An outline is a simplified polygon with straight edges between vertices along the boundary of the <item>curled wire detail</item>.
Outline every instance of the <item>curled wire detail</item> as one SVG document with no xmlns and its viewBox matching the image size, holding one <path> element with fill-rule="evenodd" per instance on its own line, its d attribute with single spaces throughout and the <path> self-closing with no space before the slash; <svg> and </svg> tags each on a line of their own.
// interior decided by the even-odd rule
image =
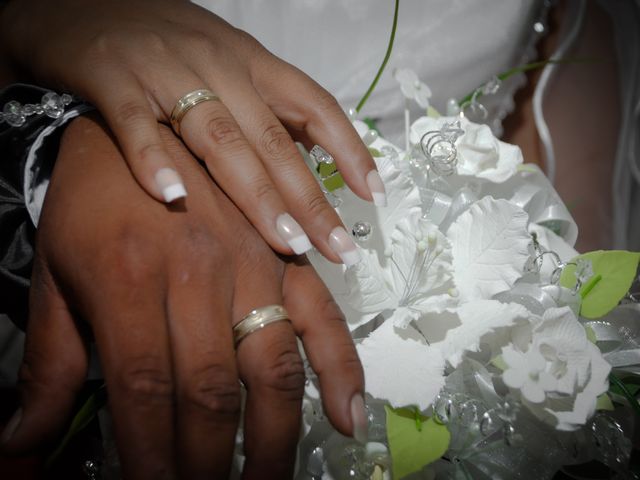
<svg viewBox="0 0 640 480">
<path fill-rule="evenodd" d="M 455 172 L 458 161 L 458 152 L 454 142 L 464 133 L 460 126 L 460 121 L 450 123 L 446 123 L 438 130 L 427 131 L 421 138 L 420 143 L 420 147 L 427 160 L 433 172 L 441 176 L 447 176 L 451 175 Z"/>
</svg>

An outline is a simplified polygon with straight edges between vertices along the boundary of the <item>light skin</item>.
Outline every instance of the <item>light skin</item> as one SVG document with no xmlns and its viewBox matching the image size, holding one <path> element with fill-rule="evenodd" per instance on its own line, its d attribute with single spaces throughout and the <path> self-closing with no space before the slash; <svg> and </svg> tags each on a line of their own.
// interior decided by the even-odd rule
<svg viewBox="0 0 640 480">
<path fill-rule="evenodd" d="M 135 183 L 115 142 L 100 120 L 80 117 L 66 130 L 39 225 L 30 299 L 30 313 L 24 362 L 20 373 L 21 417 L 1 449 L 10 453 L 23 452 L 56 438 L 69 420 L 76 395 L 87 372 L 87 340 L 80 332 L 87 323 L 93 333 L 107 386 L 116 439 L 125 478 L 227 478 L 240 412 L 240 378 L 247 388 L 244 422 L 246 462 L 242 478 L 289 478 L 293 471 L 305 377 L 296 342 L 298 335 L 319 378 L 326 413 L 336 428 L 347 436 L 362 427 L 364 411 L 353 411 L 364 390 L 362 368 L 341 312 L 311 266 L 302 258 L 283 258 L 275 254 L 167 127 L 159 127 L 160 139 L 191 194 L 187 198 L 168 207 L 152 199 Z M 231 327 L 258 305 L 283 304 L 289 312 L 292 322 L 280 321 L 247 336 L 234 351 Z"/>
<path fill-rule="evenodd" d="M 164 202 L 164 189 L 180 181 L 174 163 L 160 138 L 158 121 L 167 123 L 176 101 L 192 90 L 209 88 L 222 100 L 204 102 L 187 113 L 181 124 L 181 136 L 191 151 L 205 162 L 214 179 L 276 251 L 283 254 L 295 253 L 290 240 L 277 229 L 278 219 L 287 214 L 305 231 L 312 244 L 333 262 L 345 261 L 344 251 L 336 251 L 336 242 L 331 242 L 331 233 L 344 227 L 302 159 L 293 139 L 306 145 L 321 144 L 334 158 L 346 183 L 361 198 L 372 201 L 375 193 L 378 204 L 385 194 L 371 156 L 335 99 L 306 75 L 268 52 L 256 40 L 200 7 L 181 0 L 118 0 L 102 1 L 70 0 L 24 0 L 10 3 L 0 17 L 0 31 L 9 55 L 41 84 L 76 93 L 96 105 L 113 132 L 138 183 L 155 198 Z"/>
</svg>

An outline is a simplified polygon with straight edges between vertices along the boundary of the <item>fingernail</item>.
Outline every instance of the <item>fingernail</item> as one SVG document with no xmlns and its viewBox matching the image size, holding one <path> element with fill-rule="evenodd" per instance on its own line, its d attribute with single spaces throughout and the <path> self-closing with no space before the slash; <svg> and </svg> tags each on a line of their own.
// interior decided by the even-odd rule
<svg viewBox="0 0 640 480">
<path fill-rule="evenodd" d="M 364 400 L 362 395 L 358 393 L 353 396 L 351 400 L 351 413 L 353 428 L 353 438 L 360 443 L 365 444 L 368 438 L 368 423 Z"/>
<path fill-rule="evenodd" d="M 10 440 L 17 429 L 21 421 L 22 417 L 22 410 L 20 407 L 14 414 L 9 421 L 5 427 L 4 431 L 0 437 L 0 444 L 5 444 Z"/>
<path fill-rule="evenodd" d="M 357 248 L 357 247 L 349 235 L 343 227 L 335 227 L 329 235 L 329 245 L 347 267 L 357 264 L 360 260 L 360 253 Z"/>
<path fill-rule="evenodd" d="M 187 193 L 183 183 L 180 177 L 176 171 L 170 168 L 163 168 L 158 170 L 155 176 L 156 182 L 162 193 L 164 199 L 167 204 L 177 199 L 182 198 L 187 196 Z"/>
<path fill-rule="evenodd" d="M 313 247 L 309 239 L 300 226 L 291 215 L 285 213 L 278 216 L 276 222 L 276 227 L 278 232 L 281 237 L 292 249 L 295 253 L 299 255 L 308 251 Z"/>
<path fill-rule="evenodd" d="M 371 170 L 366 177 L 366 181 L 372 195 L 374 205 L 381 207 L 387 206 L 387 201 L 385 188 L 381 178 L 379 174 L 376 170 Z"/>
</svg>

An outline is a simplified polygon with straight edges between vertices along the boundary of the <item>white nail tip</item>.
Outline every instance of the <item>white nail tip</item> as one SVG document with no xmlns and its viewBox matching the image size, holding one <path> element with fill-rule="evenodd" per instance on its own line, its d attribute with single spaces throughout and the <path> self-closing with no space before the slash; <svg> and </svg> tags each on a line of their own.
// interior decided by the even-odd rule
<svg viewBox="0 0 640 480">
<path fill-rule="evenodd" d="M 361 258 L 360 252 L 357 250 L 349 250 L 351 251 L 346 251 L 338 254 L 345 266 L 350 267 L 360 262 Z"/>
<path fill-rule="evenodd" d="M 352 239 L 343 227 L 339 227 L 334 228 L 329 236 L 329 244 L 333 251 L 338 255 L 345 266 L 349 267 L 358 263 L 361 258 L 360 253 Z"/>
<path fill-rule="evenodd" d="M 312 244 L 300 225 L 289 214 L 286 213 L 279 215 L 276 221 L 276 229 L 281 237 L 291 248 L 298 255 L 305 253 L 312 249 Z"/>
<path fill-rule="evenodd" d="M 366 177 L 366 181 L 372 196 L 374 204 L 379 207 L 383 207 L 387 205 L 386 193 L 384 185 L 381 178 L 379 174 L 376 170 L 371 170 Z"/>
<path fill-rule="evenodd" d="M 185 188 L 182 184 L 178 183 L 178 184 L 171 185 L 163 189 L 162 193 L 164 198 L 165 202 L 170 203 L 177 199 L 186 197 L 187 193 Z"/>
<path fill-rule="evenodd" d="M 178 173 L 174 169 L 165 167 L 157 171 L 155 177 L 156 182 L 161 192 L 165 202 L 169 203 L 177 199 L 188 196 L 186 190 Z"/>
<path fill-rule="evenodd" d="M 384 194 L 379 193 L 375 192 L 372 192 L 373 202 L 375 206 L 381 207 L 385 207 L 387 206 L 387 202 L 386 195 Z"/>
<path fill-rule="evenodd" d="M 295 237 L 288 241 L 289 245 L 295 253 L 299 255 L 305 253 L 312 249 L 312 245 L 307 236 Z"/>
</svg>

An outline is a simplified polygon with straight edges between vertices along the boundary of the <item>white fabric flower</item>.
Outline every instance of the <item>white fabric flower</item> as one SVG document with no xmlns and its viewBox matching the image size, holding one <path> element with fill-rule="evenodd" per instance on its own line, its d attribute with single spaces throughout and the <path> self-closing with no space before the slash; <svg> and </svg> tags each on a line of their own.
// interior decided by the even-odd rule
<svg viewBox="0 0 640 480">
<path fill-rule="evenodd" d="M 390 321 L 386 321 L 356 347 L 361 361 L 363 365 L 367 390 L 374 397 L 388 401 L 394 407 L 416 405 L 421 409 L 427 408 L 444 385 L 444 361 L 438 349 L 430 348 L 421 337 L 419 333 L 411 327 L 399 329 Z"/>
<path fill-rule="evenodd" d="M 440 130 L 444 124 L 459 121 L 464 134 L 457 138 L 455 144 L 458 154 L 456 170 L 457 174 L 463 176 L 471 176 L 497 183 L 504 182 L 516 173 L 518 166 L 523 163 L 522 151 L 516 146 L 502 142 L 495 137 L 488 126 L 473 123 L 465 118 L 455 117 L 421 117 L 412 124 L 410 138 L 411 144 L 419 144 L 421 139 L 427 132 Z"/>
<path fill-rule="evenodd" d="M 547 362 L 540 352 L 534 348 L 521 353 L 510 346 L 506 346 L 503 350 L 502 354 L 504 362 L 510 367 L 502 374 L 503 380 L 508 387 L 520 390 L 524 398 L 533 403 L 541 403 L 545 400 L 547 392 L 557 389 L 557 378 L 547 371 Z"/>
<path fill-rule="evenodd" d="M 399 221 L 391 236 L 391 245 L 383 255 L 366 250 L 362 251 L 362 261 L 346 272 L 346 282 L 350 289 L 348 300 L 353 308 L 364 313 L 378 313 L 388 310 L 393 311 L 392 318 L 394 323 L 404 329 L 411 321 L 419 318 L 427 312 L 441 311 L 458 303 L 451 291 L 451 253 L 449 243 L 441 232 L 434 225 L 415 214 Z"/>
<path fill-rule="evenodd" d="M 422 108 L 427 109 L 429 106 L 432 93 L 429 87 L 424 83 L 420 81 L 416 73 L 410 69 L 395 69 L 393 74 L 395 79 L 399 82 L 401 90 L 405 98 L 415 101 Z"/>
<path fill-rule="evenodd" d="M 511 335 L 512 343 L 503 347 L 502 358 L 507 366 L 502 376 L 506 385 L 515 390 L 520 391 L 523 402 L 535 414 L 541 418 L 554 423 L 559 430 L 572 430 L 585 423 L 595 410 L 597 398 L 607 391 L 610 366 L 604 359 L 599 349 L 588 340 L 585 330 L 571 309 L 566 307 L 547 309 L 542 316 L 531 315 L 527 323 L 514 327 Z"/>
</svg>

